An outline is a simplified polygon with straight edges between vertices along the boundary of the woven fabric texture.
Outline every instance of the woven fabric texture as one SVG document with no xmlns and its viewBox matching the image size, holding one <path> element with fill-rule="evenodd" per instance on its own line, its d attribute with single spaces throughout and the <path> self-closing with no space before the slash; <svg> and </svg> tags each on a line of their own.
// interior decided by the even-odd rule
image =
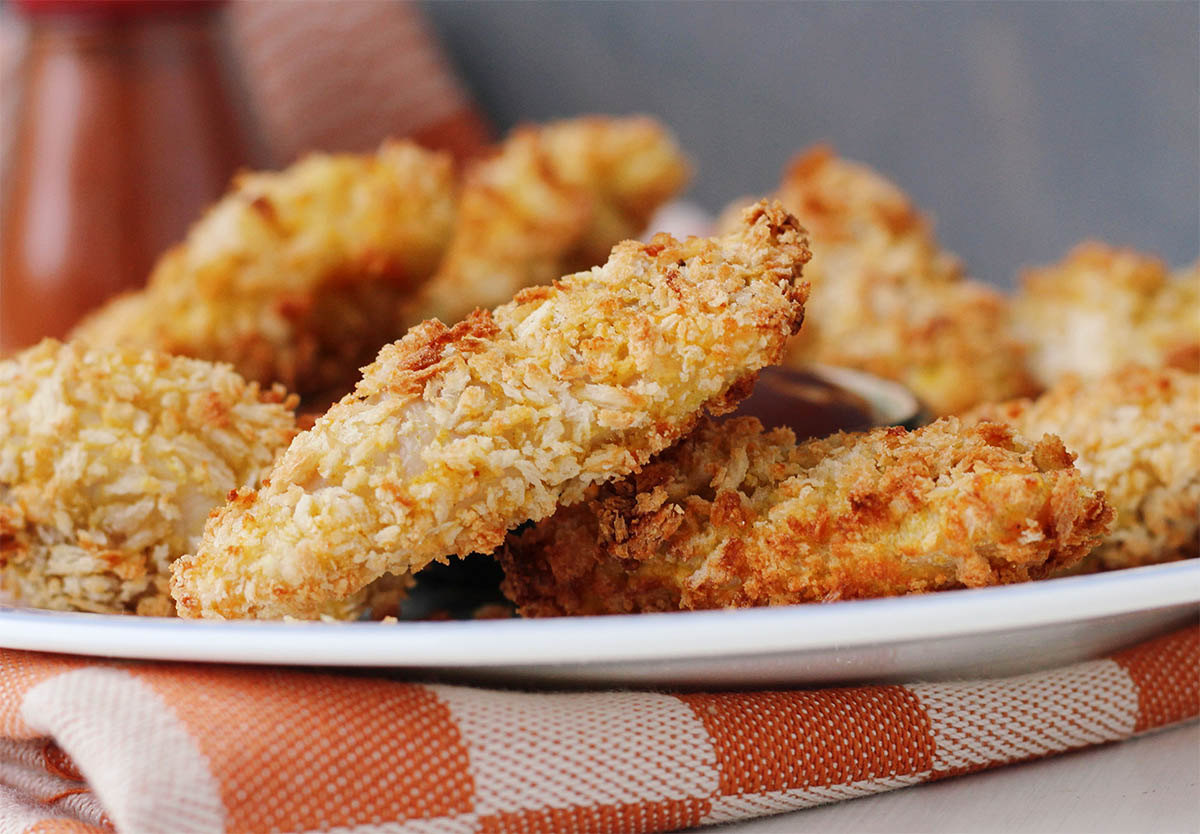
<svg viewBox="0 0 1200 834">
<path fill-rule="evenodd" d="M 657 692 L 531 693 L 415 683 L 267 668 L 102 661 L 0 650 L 0 834 L 67 832 L 337 832 L 341 834 L 464 834 L 491 832 L 662 832 L 794 810 L 1123 739 L 1200 715 L 1200 628 L 1187 628 L 1101 660 L 1008 679 L 791 691 L 674 694 Z"/>
<path fill-rule="evenodd" d="M 421 9 L 411 2 L 278 3 L 237 0 L 228 5 L 226 21 L 251 112 L 277 164 L 287 164 L 308 151 L 370 151 L 388 136 L 408 136 L 423 144 L 467 157 L 481 153 L 489 142 L 488 128 L 448 59 Z"/>
</svg>

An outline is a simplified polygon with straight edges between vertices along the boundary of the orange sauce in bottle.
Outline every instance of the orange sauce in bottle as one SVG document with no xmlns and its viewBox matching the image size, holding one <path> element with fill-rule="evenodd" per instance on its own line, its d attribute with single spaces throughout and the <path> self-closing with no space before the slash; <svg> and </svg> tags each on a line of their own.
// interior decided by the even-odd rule
<svg viewBox="0 0 1200 834">
<path fill-rule="evenodd" d="M 8 353 L 49 336 L 62 336 L 88 311 L 120 291 L 142 286 L 158 254 L 183 237 L 188 225 L 223 192 L 236 168 L 248 162 L 248 145 L 220 66 L 213 3 L 26 2 L 28 36 L 11 154 L 0 193 L 0 353 Z"/>
</svg>

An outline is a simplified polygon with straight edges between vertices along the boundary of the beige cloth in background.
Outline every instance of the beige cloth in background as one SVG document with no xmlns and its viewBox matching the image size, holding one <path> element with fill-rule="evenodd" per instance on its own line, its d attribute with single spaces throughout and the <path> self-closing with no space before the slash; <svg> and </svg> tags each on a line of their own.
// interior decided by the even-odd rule
<svg viewBox="0 0 1200 834">
<path fill-rule="evenodd" d="M 226 10 L 229 36 L 238 61 L 249 105 L 277 165 L 285 165 L 307 150 L 369 151 L 387 136 L 409 136 L 426 145 L 449 150 L 461 157 L 478 153 L 489 140 L 488 131 L 419 8 L 412 3 L 387 0 L 364 2 L 263 2 L 235 0 Z"/>
</svg>

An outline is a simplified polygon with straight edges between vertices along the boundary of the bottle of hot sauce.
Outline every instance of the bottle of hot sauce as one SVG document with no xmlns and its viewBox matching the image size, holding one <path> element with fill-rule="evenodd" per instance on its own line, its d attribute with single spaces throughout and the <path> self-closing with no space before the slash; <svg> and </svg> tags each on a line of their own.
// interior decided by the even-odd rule
<svg viewBox="0 0 1200 834">
<path fill-rule="evenodd" d="M 237 167 L 250 163 L 249 145 L 221 66 L 215 16 L 219 5 L 211 2 L 115 2 L 104 0 L 24 0 L 19 5 L 28 26 L 14 122 L 15 135 L 0 191 L 0 355 L 31 344 L 45 336 L 62 336 L 85 313 L 116 292 L 142 285 L 158 255 L 179 239 L 205 206 L 219 197 Z"/>
</svg>

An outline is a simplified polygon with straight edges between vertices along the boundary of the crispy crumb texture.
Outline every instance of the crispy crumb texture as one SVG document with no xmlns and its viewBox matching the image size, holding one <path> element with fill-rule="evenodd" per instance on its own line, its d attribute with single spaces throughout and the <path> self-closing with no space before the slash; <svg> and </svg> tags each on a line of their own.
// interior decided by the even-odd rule
<svg viewBox="0 0 1200 834">
<path fill-rule="evenodd" d="M 1039 381 L 1048 388 L 1068 373 L 1092 379 L 1110 373 L 1131 362 L 1152 366 L 1173 366 L 1196 373 L 1200 371 L 1200 263 L 1171 274 L 1162 260 L 1130 249 L 1117 248 L 1095 240 L 1078 245 L 1058 264 L 1027 270 L 1013 304 L 1013 320 L 1023 338 L 1032 346 L 1030 364 Z"/>
<path fill-rule="evenodd" d="M 174 563 L 172 589 L 181 612 L 189 616 L 244 617 L 307 616 L 325 600 L 350 595 L 384 571 L 409 573 L 447 555 L 494 551 L 509 529 L 581 499 L 589 486 L 629 474 L 691 429 L 703 408 L 722 413 L 747 392 L 748 377 L 779 359 L 786 341 L 800 326 L 807 287 L 799 278 L 809 254 L 805 232 L 780 206 L 763 203 L 746 210 L 739 228 L 723 238 L 676 240 L 660 234 L 649 243 L 619 243 L 604 266 L 562 278 L 552 286 L 529 288 L 492 313 L 480 311 L 452 328 L 430 320 L 381 352 L 356 389 L 290 445 L 260 490 L 243 490 L 210 520 L 198 552 Z"/>
<path fill-rule="evenodd" d="M 1039 578 L 1080 559 L 1103 532 L 1113 515 L 1101 496 L 1086 485 L 1056 437 L 1031 444 L 1000 423 L 983 423 L 966 429 L 951 417 L 912 432 L 896 427 L 796 444 L 790 429 L 764 431 L 756 419 L 740 418 L 719 425 L 706 421 L 694 433 L 631 477 L 599 488 L 589 501 L 569 507 L 509 540 L 498 554 L 506 573 L 503 589 L 524 616 L 582 615 L 761 606 L 883 596 L 1018 582 Z"/>
<path fill-rule="evenodd" d="M 1088 561 L 1090 567 L 1121 568 L 1156 563 L 1200 555 L 1200 377 L 1177 370 L 1130 365 L 1097 379 L 1085 381 L 1070 374 L 1036 400 L 1023 400 L 982 408 L 975 417 L 1005 420 L 1032 438 L 1049 432 L 1061 437 L 1069 450 L 1077 455 L 1076 466 L 1096 489 L 1101 489 L 1116 511 L 1116 524 Z"/>
<path fill-rule="evenodd" d="M 787 363 L 799 367 L 815 362 L 855 368 L 906 384 L 937 415 L 959 413 L 977 404 L 1033 394 L 1034 385 L 1025 368 L 1025 347 L 1010 331 L 1007 299 L 987 286 L 965 278 L 959 260 L 939 246 L 930 225 L 900 188 L 867 166 L 837 157 L 831 149 L 820 145 L 796 157 L 785 172 L 776 196 L 811 232 L 814 256 L 805 274 L 812 286 L 808 309 L 809 322 L 790 347 Z"/>
<path fill-rule="evenodd" d="M 466 172 L 453 239 L 442 265 L 407 314 L 413 323 L 434 317 L 453 326 L 476 308 L 489 309 L 505 302 L 525 287 L 549 284 L 558 277 L 603 263 L 613 244 L 641 235 L 653 211 L 680 190 L 688 178 L 688 165 L 674 140 L 662 125 L 648 117 L 611 118 L 593 116 L 516 129 L 493 157 L 478 162 Z"/>
<path fill-rule="evenodd" d="M 169 615 L 175 610 L 167 588 L 169 563 L 198 544 L 208 512 L 223 502 L 229 490 L 253 485 L 295 434 L 291 403 L 281 389 L 261 390 L 225 366 L 151 352 L 121 349 L 90 349 L 48 340 L 0 364 L 0 573 L 5 589 L 27 604 L 64 610 Z"/>
<path fill-rule="evenodd" d="M 71 336 L 96 345 L 128 345 L 229 363 L 246 378 L 265 384 L 279 382 L 303 394 L 333 389 L 348 390 L 381 346 L 404 334 L 401 313 L 415 289 L 433 274 L 449 242 L 455 214 L 455 180 L 451 157 L 404 142 L 389 142 L 373 154 L 312 154 L 282 172 L 239 174 L 228 193 L 191 228 L 185 241 L 166 253 L 157 264 L 145 290 L 120 296 L 85 320 Z"/>
</svg>

